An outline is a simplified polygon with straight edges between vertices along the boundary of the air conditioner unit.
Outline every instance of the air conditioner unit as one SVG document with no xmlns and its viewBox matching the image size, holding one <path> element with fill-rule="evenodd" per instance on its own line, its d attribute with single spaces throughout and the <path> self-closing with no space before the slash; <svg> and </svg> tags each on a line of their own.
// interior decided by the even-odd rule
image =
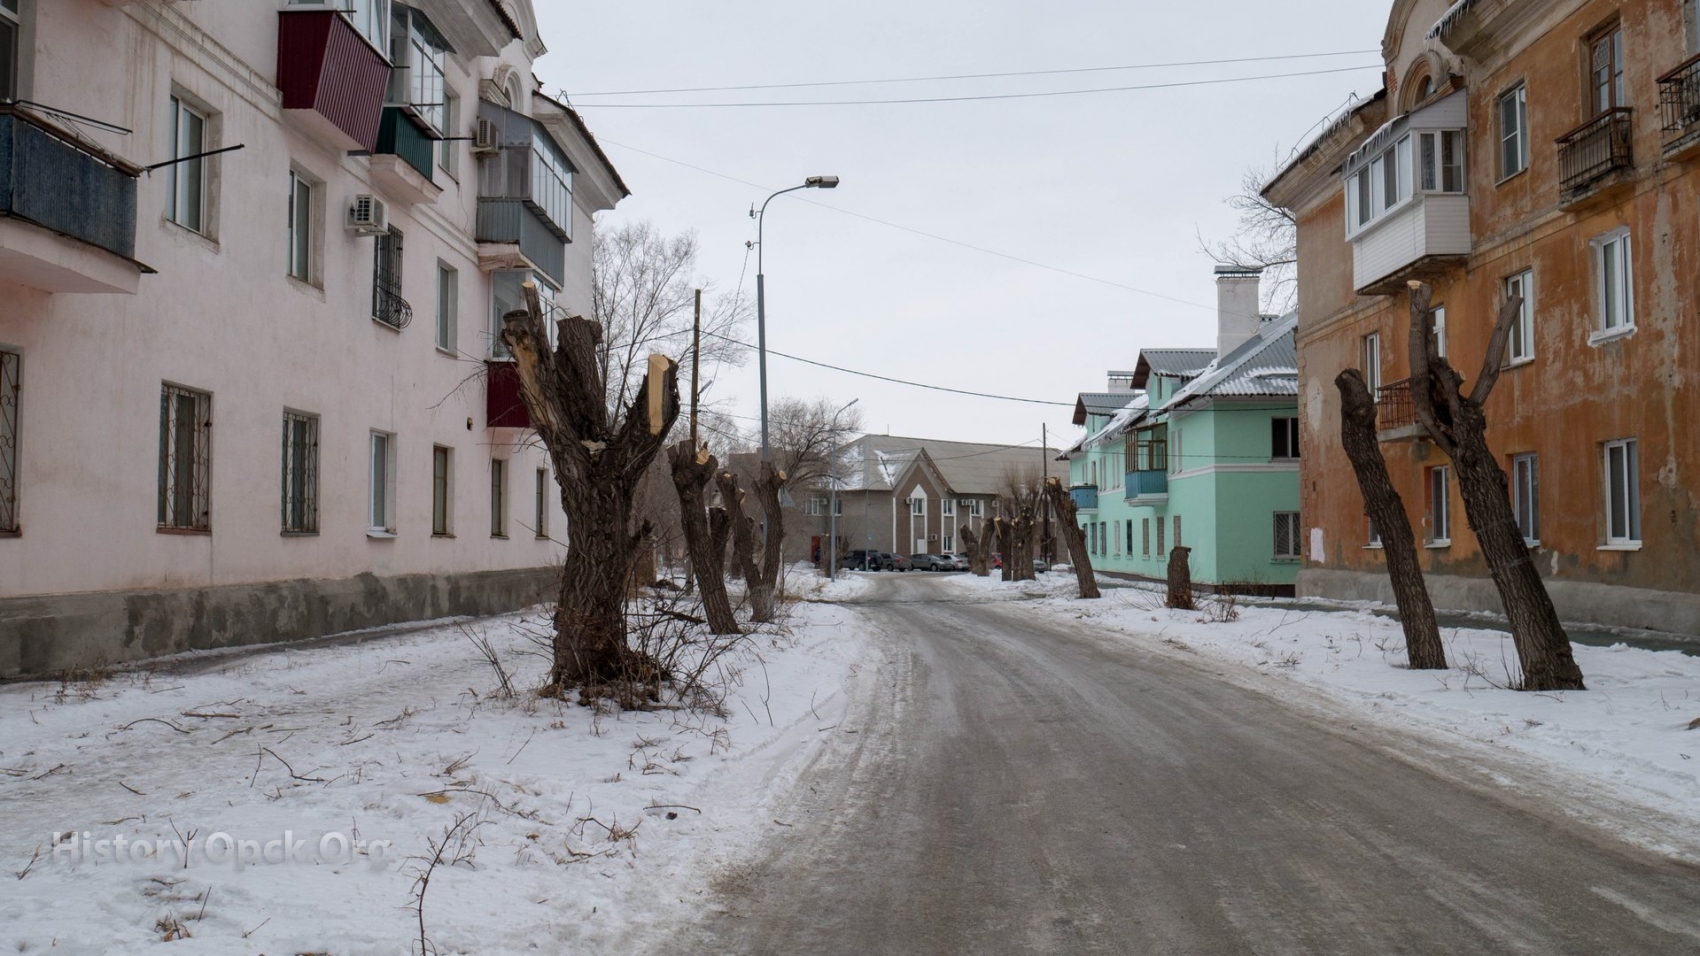
<svg viewBox="0 0 1700 956">
<path fill-rule="evenodd" d="M 476 120 L 473 144 L 473 153 L 492 153 L 498 150 L 498 138 L 495 125 L 488 119 L 480 117 Z"/>
<path fill-rule="evenodd" d="M 362 194 L 356 196 L 348 211 L 347 228 L 358 235 L 375 235 L 384 234 L 389 231 L 387 206 L 376 196 Z"/>
<path fill-rule="evenodd" d="M 929 534 L 927 540 L 930 542 L 936 542 L 939 538 L 938 534 Z"/>
</svg>

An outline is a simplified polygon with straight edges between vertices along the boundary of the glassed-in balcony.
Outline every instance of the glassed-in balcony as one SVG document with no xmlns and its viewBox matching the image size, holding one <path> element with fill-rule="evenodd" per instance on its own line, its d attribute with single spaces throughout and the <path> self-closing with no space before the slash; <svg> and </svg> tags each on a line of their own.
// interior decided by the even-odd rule
<svg viewBox="0 0 1700 956">
<path fill-rule="evenodd" d="M 391 75 L 391 64 L 340 13 L 329 10 L 284 10 L 279 13 L 277 84 L 282 93 L 282 106 L 320 139 L 342 149 L 375 152 L 386 93 Z"/>
<path fill-rule="evenodd" d="M 521 269 L 533 267 L 547 276 L 558 286 L 564 283 L 566 242 L 544 221 L 533 205 L 521 198 L 479 198 L 476 228 L 481 260 L 489 268 Z M 512 247 L 505 253 L 487 248 L 483 244 L 499 247 Z"/>
</svg>

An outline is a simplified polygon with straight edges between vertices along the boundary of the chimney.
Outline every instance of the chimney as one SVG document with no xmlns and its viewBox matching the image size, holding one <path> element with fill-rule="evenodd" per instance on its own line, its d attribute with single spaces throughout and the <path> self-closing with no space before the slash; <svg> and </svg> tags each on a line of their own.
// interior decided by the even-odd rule
<svg viewBox="0 0 1700 956">
<path fill-rule="evenodd" d="M 1224 357 L 1259 333 L 1261 322 L 1259 295 L 1261 268 L 1219 265 L 1215 269 L 1218 298 L 1218 357 Z"/>
</svg>

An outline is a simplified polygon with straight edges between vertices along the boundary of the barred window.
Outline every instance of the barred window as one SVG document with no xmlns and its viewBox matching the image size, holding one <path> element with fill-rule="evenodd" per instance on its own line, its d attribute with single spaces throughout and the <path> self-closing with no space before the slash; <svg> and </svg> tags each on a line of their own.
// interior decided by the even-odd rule
<svg viewBox="0 0 1700 956">
<path fill-rule="evenodd" d="M 373 299 L 373 318 L 397 329 L 405 328 L 411 321 L 412 311 L 410 304 L 402 297 L 403 239 L 401 231 L 391 226 L 388 232 L 375 237 L 375 248 Z"/>
<path fill-rule="evenodd" d="M 502 459 L 491 459 L 491 537 L 506 538 L 507 509 L 506 494 L 506 461 Z"/>
<path fill-rule="evenodd" d="M 1274 517 L 1274 556 L 1278 558 L 1300 558 L 1300 512 L 1275 512 Z"/>
<path fill-rule="evenodd" d="M 538 539 L 548 538 L 548 472 L 544 469 L 537 469 L 535 483 L 535 534 Z"/>
<path fill-rule="evenodd" d="M 318 533 L 319 417 L 309 414 L 286 411 L 283 416 L 282 453 L 282 532 L 289 533 Z"/>
<path fill-rule="evenodd" d="M 0 533 L 17 533 L 20 527 L 18 515 L 18 459 L 19 403 L 21 392 L 21 353 L 0 349 Z"/>
<path fill-rule="evenodd" d="M 160 454 L 158 476 L 157 522 L 160 529 L 210 531 L 210 461 L 211 395 L 167 383 L 162 390 L 160 409 Z"/>
<path fill-rule="evenodd" d="M 1180 514 L 1173 516 L 1173 536 L 1172 547 L 1182 547 L 1182 520 Z"/>
</svg>

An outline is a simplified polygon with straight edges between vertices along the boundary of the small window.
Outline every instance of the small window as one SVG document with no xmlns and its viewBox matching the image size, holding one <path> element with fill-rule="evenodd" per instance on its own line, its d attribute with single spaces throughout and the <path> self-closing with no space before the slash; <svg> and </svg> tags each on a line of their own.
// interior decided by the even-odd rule
<svg viewBox="0 0 1700 956">
<path fill-rule="evenodd" d="M 1376 396 L 1381 384 L 1381 342 L 1379 332 L 1364 336 L 1361 341 L 1360 349 L 1361 371 L 1367 387 L 1372 396 Z"/>
<path fill-rule="evenodd" d="M 1638 442 L 1634 438 L 1605 442 L 1604 451 L 1606 502 L 1606 540 L 1608 545 L 1627 545 L 1640 544 L 1641 530 L 1639 519 L 1638 462 Z"/>
<path fill-rule="evenodd" d="M 1498 100 L 1497 109 L 1500 149 L 1500 178 L 1505 179 L 1527 168 L 1529 161 L 1529 147 L 1527 117 L 1526 86 L 1520 84 L 1513 89 L 1501 95 Z"/>
<path fill-rule="evenodd" d="M 392 227 L 385 233 L 377 236 L 374 241 L 375 255 L 374 259 L 372 315 L 376 320 L 397 329 L 405 327 L 411 317 L 411 308 L 402 296 L 403 238 L 400 229 Z"/>
<path fill-rule="evenodd" d="M 443 446 L 433 446 L 432 499 L 432 534 L 436 536 L 452 536 L 453 449 Z"/>
<path fill-rule="evenodd" d="M 1430 310 L 1430 342 L 1434 356 L 1443 358 L 1447 356 L 1447 345 L 1446 312 L 1444 306 L 1438 306 Z"/>
<path fill-rule="evenodd" d="M 1507 362 L 1519 362 L 1533 358 L 1533 332 L 1532 321 L 1534 305 L 1534 288 L 1531 270 L 1525 270 L 1505 279 L 1504 294 L 1506 302 L 1513 296 L 1521 296 L 1522 301 L 1517 317 L 1512 324 L 1507 345 Z"/>
<path fill-rule="evenodd" d="M 19 65 L 21 47 L 21 21 L 19 0 L 0 0 L 0 100 L 8 101 L 18 99 L 20 86 Z"/>
<path fill-rule="evenodd" d="M 809 516 L 824 516 L 826 513 L 827 501 L 826 497 L 817 496 L 813 496 L 808 499 L 805 509 L 805 514 Z"/>
<path fill-rule="evenodd" d="M 207 118 L 204 114 L 189 106 L 175 95 L 169 100 L 171 111 L 170 130 L 171 138 L 170 159 L 179 161 L 168 167 L 167 186 L 167 217 L 179 225 L 197 232 L 204 232 L 206 224 L 204 219 L 206 190 L 204 160 L 200 155 L 206 151 Z"/>
<path fill-rule="evenodd" d="M 438 166 L 452 178 L 456 178 L 458 171 L 458 144 L 460 113 L 460 98 L 453 93 L 445 90 L 443 112 L 445 138 L 439 141 L 437 151 Z"/>
<path fill-rule="evenodd" d="M 1511 481 L 1512 503 L 1518 526 L 1527 544 L 1532 547 L 1539 543 L 1538 472 L 1538 456 L 1532 453 L 1513 456 Z"/>
<path fill-rule="evenodd" d="M 1594 240 L 1592 245 L 1597 293 L 1598 335 L 1607 335 L 1634 328 L 1632 265 L 1628 229 L 1620 229 Z"/>
<path fill-rule="evenodd" d="M 451 353 L 456 352 L 457 332 L 458 271 L 439 262 L 438 267 L 438 297 L 436 321 L 436 347 L 440 350 Z"/>
<path fill-rule="evenodd" d="M 160 529 L 210 532 L 210 460 L 211 396 L 206 393 L 167 384 L 162 389 L 160 412 L 160 454 L 158 476 L 157 522 Z"/>
<path fill-rule="evenodd" d="M 909 498 L 910 508 L 910 514 L 914 516 L 922 516 L 926 515 L 926 499 L 922 497 Z"/>
<path fill-rule="evenodd" d="M 955 553 L 953 535 L 948 534 L 944 534 L 941 539 L 942 543 L 942 550 L 944 554 L 949 555 Z"/>
<path fill-rule="evenodd" d="M 1179 514 L 1173 516 L 1173 538 L 1172 547 L 1182 547 L 1182 518 Z"/>
<path fill-rule="evenodd" d="M 955 514 L 955 500 L 950 498 L 945 498 L 941 500 L 941 515 L 945 517 L 953 517 Z"/>
<path fill-rule="evenodd" d="M 1165 540 L 1164 523 L 1160 517 L 1156 522 L 1156 556 L 1160 558 L 1164 557 L 1166 552 L 1165 545 Z"/>
<path fill-rule="evenodd" d="M 1300 516 L 1298 512 L 1275 512 L 1274 517 L 1274 558 L 1295 559 L 1301 557 L 1300 546 L 1301 537 L 1300 530 Z"/>
<path fill-rule="evenodd" d="M 548 470 L 538 468 L 535 472 L 535 536 L 539 539 L 545 539 L 549 537 L 548 528 L 549 503 L 548 490 Z"/>
<path fill-rule="evenodd" d="M 506 460 L 492 458 L 490 472 L 491 484 L 490 493 L 491 536 L 495 538 L 507 538 Z"/>
<path fill-rule="evenodd" d="M 1623 43 L 1621 27 L 1615 25 L 1590 39 L 1589 69 L 1592 116 L 1598 116 L 1612 109 L 1628 105 L 1624 82 Z"/>
<path fill-rule="evenodd" d="M 491 273 L 491 314 L 490 318 L 491 356 L 497 359 L 511 358 L 511 353 L 501 337 L 503 318 L 507 312 L 526 308 L 522 287 L 526 281 L 536 282 L 545 317 L 545 327 L 553 345 L 555 330 L 553 317 L 548 314 L 553 307 L 554 289 L 541 274 L 525 271 L 504 271 Z"/>
<path fill-rule="evenodd" d="M 0 533 L 17 533 L 20 529 L 18 509 L 18 478 L 19 404 L 21 396 L 21 352 L 0 349 Z"/>
<path fill-rule="evenodd" d="M 1438 466 L 1428 470 L 1429 543 L 1435 545 L 1445 545 L 1450 543 L 1449 466 Z"/>
<path fill-rule="evenodd" d="M 1380 530 L 1373 518 L 1366 515 L 1367 530 L 1366 531 L 1366 547 L 1377 548 L 1382 547 L 1383 543 Z"/>
<path fill-rule="evenodd" d="M 1142 555 L 1146 557 L 1151 557 L 1151 522 L 1149 518 L 1142 519 Z"/>
<path fill-rule="evenodd" d="M 833 502 L 833 512 L 835 516 L 842 517 L 844 512 L 844 502 L 842 498 L 836 498 Z"/>
<path fill-rule="evenodd" d="M 1275 459 L 1295 459 L 1299 457 L 1299 420 L 1295 417 L 1279 417 L 1271 420 L 1272 432 L 1272 450 L 1271 457 Z"/>
<path fill-rule="evenodd" d="M 395 469 L 395 436 L 391 433 L 372 431 L 369 437 L 369 489 L 368 534 L 380 536 L 394 536 L 396 528 L 394 519 Z"/>
<path fill-rule="evenodd" d="M 289 275 L 305 282 L 313 282 L 312 249 L 314 198 L 314 186 L 295 172 L 291 172 L 289 183 L 288 232 L 288 252 L 287 271 Z"/>
<path fill-rule="evenodd" d="M 319 416 L 285 410 L 283 417 L 282 454 L 282 532 L 289 534 L 313 534 L 318 532 Z"/>
<path fill-rule="evenodd" d="M 980 499 L 969 499 L 969 516 L 973 518 L 977 518 L 982 516 L 982 510 L 983 504 Z"/>
</svg>

